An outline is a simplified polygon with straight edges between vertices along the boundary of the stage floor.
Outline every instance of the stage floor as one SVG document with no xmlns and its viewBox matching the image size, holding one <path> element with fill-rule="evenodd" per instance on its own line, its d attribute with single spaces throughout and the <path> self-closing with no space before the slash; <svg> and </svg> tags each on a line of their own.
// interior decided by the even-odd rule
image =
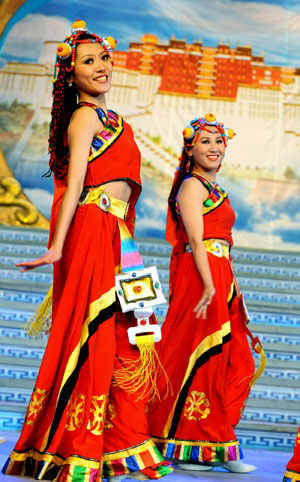
<svg viewBox="0 0 300 482">
<path fill-rule="evenodd" d="M 291 457 L 291 453 L 287 452 L 245 449 L 244 448 L 245 462 L 257 466 L 257 470 L 248 474 L 233 474 L 216 467 L 213 471 L 196 473 L 194 472 L 189 472 L 176 469 L 173 473 L 163 478 L 163 482 L 195 482 L 198 480 L 204 482 L 218 481 L 221 482 L 237 482 L 241 481 L 246 482 L 282 482 L 283 477 L 286 465 L 288 461 Z M 14 446 L 19 434 L 15 432 L 0 432 L 0 436 L 6 439 L 4 443 L 0 444 L 0 465 L 2 467 Z M 32 481 L 32 478 L 24 478 L 8 476 L 0 474 L 0 482 L 19 482 L 22 480 Z M 134 480 L 127 476 L 127 480 Z"/>
</svg>

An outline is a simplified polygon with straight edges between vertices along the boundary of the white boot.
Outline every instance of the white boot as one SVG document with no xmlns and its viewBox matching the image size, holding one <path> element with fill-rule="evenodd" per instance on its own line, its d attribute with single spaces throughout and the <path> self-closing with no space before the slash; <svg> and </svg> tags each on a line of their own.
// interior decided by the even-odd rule
<svg viewBox="0 0 300 482">
<path fill-rule="evenodd" d="M 180 462 L 177 467 L 183 470 L 200 471 L 207 471 L 212 470 L 212 468 L 214 467 L 203 464 L 199 463 L 200 464 L 194 464 L 190 463 Z"/>
<path fill-rule="evenodd" d="M 233 460 L 235 461 L 230 461 L 222 463 L 221 466 L 227 470 L 234 473 L 248 473 L 253 471 L 257 469 L 257 467 L 253 465 L 247 464 L 242 463 L 240 460 Z"/>
<path fill-rule="evenodd" d="M 109 477 L 109 482 L 122 482 L 124 480 L 125 482 L 126 474 L 122 474 L 124 475 L 113 476 Z"/>
<path fill-rule="evenodd" d="M 109 477 L 109 482 L 124 482 L 132 480 L 138 480 L 142 481 L 149 480 L 149 478 L 145 475 L 139 471 L 137 471 L 132 473 Z"/>
</svg>

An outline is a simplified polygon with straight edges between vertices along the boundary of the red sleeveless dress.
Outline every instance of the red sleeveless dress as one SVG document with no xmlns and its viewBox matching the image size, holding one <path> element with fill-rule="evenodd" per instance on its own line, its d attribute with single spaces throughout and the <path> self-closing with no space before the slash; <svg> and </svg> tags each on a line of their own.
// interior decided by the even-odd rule
<svg viewBox="0 0 300 482">
<path fill-rule="evenodd" d="M 207 319 L 196 319 L 193 311 L 203 292 L 203 285 L 194 260 L 193 254 L 185 249 L 188 239 L 179 211 L 177 222 L 172 221 L 167 224 L 167 235 L 173 245 L 173 249 L 170 268 L 170 283 L 171 299 L 166 319 L 163 325 L 160 358 L 172 384 L 173 394 L 150 408 L 150 431 L 154 440 L 165 456 L 184 461 L 207 462 L 223 462 L 242 458 L 242 453 L 233 428 L 238 422 L 250 390 L 249 382 L 254 372 L 254 363 L 244 328 L 245 321 L 240 315 L 237 298 L 235 294 L 233 276 L 230 260 L 224 256 L 220 257 L 210 252 L 207 253 L 210 268 L 216 293 L 207 310 Z M 213 239 L 224 239 L 232 246 L 231 231 L 235 217 L 226 192 L 217 184 L 214 189 L 203 177 L 195 176 L 209 191 L 208 198 L 203 205 L 204 240 Z"/>
<path fill-rule="evenodd" d="M 54 264 L 52 328 L 20 437 L 3 470 L 6 474 L 27 476 L 65 482 L 78 481 L 100 482 L 108 475 L 124 474 L 143 469 L 162 462 L 163 458 L 149 436 L 145 412 L 146 400 L 137 401 L 117 386 L 111 386 L 113 370 L 119 367 L 119 358 L 138 359 L 139 350 L 128 342 L 127 328 L 137 323 L 132 314 L 121 314 L 116 298 L 115 289 L 115 269 L 120 265 L 120 238 L 117 218 L 109 212 L 104 212 L 95 204 L 86 204 L 77 208 L 65 241 L 62 260 Z M 104 125 L 103 130 L 94 138 L 91 146 L 84 188 L 94 187 L 116 180 L 126 181 L 132 189 L 126 224 L 133 234 L 135 205 L 141 191 L 140 168 L 140 152 L 135 142 L 131 128 L 120 116 L 109 110 L 108 119 L 100 108 L 96 110 Z M 54 232 L 58 213 L 66 183 L 55 179 L 55 190 L 51 216 L 50 245 Z"/>
</svg>

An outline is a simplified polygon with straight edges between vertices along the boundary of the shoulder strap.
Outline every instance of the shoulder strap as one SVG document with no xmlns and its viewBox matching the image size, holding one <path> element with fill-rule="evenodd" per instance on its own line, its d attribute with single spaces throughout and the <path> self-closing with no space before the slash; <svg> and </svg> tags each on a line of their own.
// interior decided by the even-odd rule
<svg viewBox="0 0 300 482">
<path fill-rule="evenodd" d="M 104 125 L 107 121 L 107 116 L 103 109 L 96 105 L 92 103 L 86 102 L 81 102 L 77 104 L 76 109 L 81 108 L 79 107 L 87 106 L 92 108 L 96 111 L 99 118 Z"/>
<path fill-rule="evenodd" d="M 196 174 L 190 174 L 189 177 L 194 177 L 200 181 L 209 192 L 213 191 L 213 186 L 204 178 L 203 177 Z"/>
</svg>

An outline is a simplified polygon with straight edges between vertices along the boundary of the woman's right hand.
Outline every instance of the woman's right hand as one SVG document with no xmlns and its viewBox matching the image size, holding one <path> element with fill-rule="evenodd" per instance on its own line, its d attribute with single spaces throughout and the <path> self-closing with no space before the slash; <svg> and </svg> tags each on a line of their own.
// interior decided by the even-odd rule
<svg viewBox="0 0 300 482">
<path fill-rule="evenodd" d="M 19 272 L 25 272 L 41 266 L 48 265 L 56 262 L 60 260 L 62 256 L 62 252 L 51 248 L 49 250 L 39 257 L 33 260 L 24 262 L 16 263 L 16 266 L 21 268 Z"/>
<path fill-rule="evenodd" d="M 206 320 L 206 315 L 207 309 L 211 302 L 215 293 L 215 289 L 213 285 L 211 284 L 207 286 L 204 286 L 204 290 L 202 296 L 200 300 L 193 310 L 196 314 L 196 318 L 200 318 L 201 317 Z"/>
</svg>

